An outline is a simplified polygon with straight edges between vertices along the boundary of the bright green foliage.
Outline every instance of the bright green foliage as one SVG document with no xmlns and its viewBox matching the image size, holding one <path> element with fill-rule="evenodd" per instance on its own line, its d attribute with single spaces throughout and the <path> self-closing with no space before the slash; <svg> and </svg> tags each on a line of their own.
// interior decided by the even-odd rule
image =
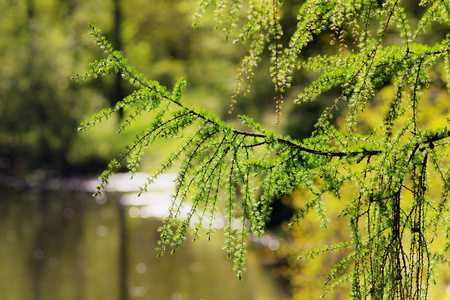
<svg viewBox="0 0 450 300">
<path fill-rule="evenodd" d="M 450 23 L 450 6 L 447 1 L 423 1 L 419 4 L 409 4 L 424 11 L 418 23 L 412 23 L 402 1 L 377 1 L 369 0 L 339 1 L 309 0 L 299 6 L 297 27 L 288 38 L 283 37 L 283 1 L 230 1 L 199 1 L 196 25 L 209 6 L 214 4 L 218 28 L 224 28 L 228 35 L 237 33 L 235 42 L 249 43 L 249 53 L 243 58 L 232 103 L 241 90 L 247 91 L 256 67 L 269 51 L 276 107 L 280 123 L 282 104 L 298 69 L 315 72 L 320 74 L 294 101 L 300 105 L 306 101 L 319 101 L 332 89 L 340 91 L 334 103 L 323 111 L 310 138 L 300 141 L 278 135 L 265 129 L 247 116 L 240 117 L 247 129 L 232 127 L 211 113 L 190 108 L 180 100 L 186 82 L 181 78 L 171 93 L 157 82 L 150 81 L 127 64 L 121 53 L 113 50 L 95 26 L 92 33 L 107 57 L 91 65 L 91 71 L 75 79 L 103 76 L 117 71 L 137 90 L 110 110 L 100 112 L 81 128 L 93 125 L 121 108 L 130 112 L 129 118 L 119 127 L 119 132 L 149 111 L 155 116 L 149 123 L 148 130 L 139 135 L 118 160 L 113 160 L 101 177 L 99 192 L 103 190 L 114 170 L 126 159 L 131 172 L 138 170 L 140 158 L 148 146 L 158 138 L 178 139 L 181 144 L 148 180 L 148 184 L 179 163 L 175 195 L 169 215 L 160 229 L 161 237 L 158 249 L 161 255 L 170 248 L 174 251 L 181 246 L 192 226 L 195 240 L 204 229 L 207 236 L 213 233 L 213 219 L 222 212 L 227 223 L 224 231 L 228 256 L 233 259 L 239 278 L 245 269 L 246 241 L 249 234 L 260 237 L 270 216 L 272 200 L 297 190 L 308 190 L 310 196 L 300 207 L 292 223 L 302 227 L 302 219 L 314 211 L 326 228 L 328 221 L 326 195 L 341 198 L 342 207 L 339 217 L 347 219 L 351 233 L 351 241 L 309 252 L 309 256 L 334 249 L 348 249 L 350 253 L 336 265 L 329 278 L 331 288 L 343 280 L 351 282 L 353 299 L 426 299 L 435 266 L 448 263 L 450 212 L 448 206 L 450 179 L 448 142 L 450 131 L 443 120 L 441 128 L 428 128 L 420 123 L 423 94 L 436 79 L 431 79 L 430 72 L 444 65 L 446 85 L 449 86 L 450 33 L 431 46 L 423 43 L 431 25 L 439 24 L 448 30 Z M 383 111 L 384 117 L 378 124 L 368 126 L 363 117 L 369 104 L 377 104 L 379 91 L 390 84 L 394 90 Z M 304 58 L 302 52 L 324 33 L 331 34 L 331 43 L 336 45 L 335 53 Z M 187 216 L 181 217 L 181 205 L 188 201 L 193 204 Z M 345 114 L 336 122 L 338 104 L 347 108 Z M 352 189 L 352 196 L 341 197 L 344 189 Z M 430 186 L 429 176 L 440 178 Z M 242 20 L 244 5 L 247 10 L 247 20 Z M 435 243 L 438 238 L 447 239 L 443 244 Z"/>
</svg>

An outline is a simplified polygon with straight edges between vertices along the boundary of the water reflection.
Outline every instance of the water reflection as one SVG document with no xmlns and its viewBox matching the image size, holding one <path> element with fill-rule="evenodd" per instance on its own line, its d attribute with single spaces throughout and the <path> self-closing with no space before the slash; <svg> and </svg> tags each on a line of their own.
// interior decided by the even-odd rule
<svg viewBox="0 0 450 300">
<path fill-rule="evenodd" d="M 40 189 L 17 191 L 13 188 L 1 189 L 0 214 L 0 298 L 13 300 L 20 299 L 62 299 L 66 300 L 77 299 L 170 299 L 263 299 L 282 299 L 281 292 L 267 271 L 261 267 L 257 256 L 250 252 L 248 270 L 243 283 L 238 282 L 232 270 L 231 262 L 226 260 L 219 235 L 210 243 L 202 239 L 193 246 L 189 242 L 173 256 L 168 255 L 157 260 L 154 249 L 159 237 L 156 230 L 161 221 L 156 218 L 139 218 L 136 209 L 141 213 L 143 206 L 125 206 L 121 193 L 111 193 L 101 198 L 93 199 L 90 192 Z"/>
</svg>

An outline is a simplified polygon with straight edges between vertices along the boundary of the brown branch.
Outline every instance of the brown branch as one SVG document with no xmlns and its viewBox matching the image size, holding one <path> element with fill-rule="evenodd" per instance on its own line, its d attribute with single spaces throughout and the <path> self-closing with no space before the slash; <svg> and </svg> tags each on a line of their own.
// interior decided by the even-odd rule
<svg viewBox="0 0 450 300">
<path fill-rule="evenodd" d="M 278 143 L 282 143 L 294 149 L 317 155 L 333 157 L 351 157 L 363 154 L 363 157 L 370 157 L 376 155 L 382 154 L 384 150 L 371 150 L 363 149 L 359 151 L 344 151 L 322 150 L 310 148 L 306 147 L 283 138 L 274 138 Z M 115 55 L 115 53 L 109 50 L 109 49 L 102 39 L 99 38 L 100 43 L 107 49 L 109 55 L 115 59 L 120 64 L 119 68 L 126 73 L 129 77 L 136 81 L 142 86 L 152 91 L 159 93 L 161 97 L 183 108 L 189 114 L 191 114 L 205 121 L 214 125 L 219 126 L 220 124 L 204 115 L 186 107 L 182 104 L 173 100 L 163 93 L 157 91 L 141 79 L 133 74 L 123 63 L 121 59 Z M 433 142 L 435 142 L 450 136 L 450 132 L 449 128 L 425 137 L 422 144 L 428 144 L 433 148 Z M 259 133 L 254 133 L 235 129 L 231 129 L 231 132 L 235 134 L 240 135 L 265 139 L 269 139 L 267 135 Z M 264 143 L 253 144 L 254 147 L 265 144 Z M 421 146 L 418 142 L 417 147 Z M 98 33 L 95 29 L 95 33 L 98 34 Z"/>
</svg>

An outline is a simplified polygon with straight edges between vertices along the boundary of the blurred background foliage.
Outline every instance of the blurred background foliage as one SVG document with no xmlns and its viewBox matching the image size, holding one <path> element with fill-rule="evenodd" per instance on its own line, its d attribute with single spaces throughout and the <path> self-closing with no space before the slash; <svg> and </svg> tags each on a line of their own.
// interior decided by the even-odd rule
<svg viewBox="0 0 450 300">
<path fill-rule="evenodd" d="M 182 0 L 18 0 L 1 0 L 0 5 L 1 16 L 0 21 L 0 173 L 23 176 L 37 169 L 45 169 L 57 175 L 66 175 L 97 173 L 140 131 L 145 130 L 147 120 L 143 119 L 135 127 L 120 135 L 115 134 L 117 123 L 127 117 L 119 114 L 112 120 L 81 134 L 76 133 L 78 125 L 99 109 L 108 107 L 132 91 L 130 86 L 114 77 L 77 84 L 69 77 L 87 71 L 89 62 L 101 58 L 101 53 L 88 35 L 88 23 L 96 24 L 117 49 L 122 50 L 130 63 L 148 78 L 157 80 L 170 89 L 179 77 L 185 76 L 189 84 L 183 100 L 195 106 L 205 108 L 232 122 L 234 115 L 245 113 L 266 126 L 299 139 L 306 137 L 314 130 L 314 123 L 324 107 L 333 101 L 339 90 L 332 90 L 315 102 L 295 105 L 291 102 L 305 86 L 317 78 L 317 74 L 297 73 L 287 95 L 281 124 L 275 128 L 274 90 L 269 75 L 269 62 L 263 60 L 254 78 L 251 92 L 245 97 L 240 95 L 232 117 L 228 112 L 241 58 L 245 55 L 246 45 L 232 45 L 221 32 L 215 33 L 213 16 L 206 16 L 197 29 L 191 28 L 196 1 Z M 300 253 L 311 248 L 346 240 L 348 232 L 344 223 L 338 218 L 332 219 L 328 230 L 320 231 L 320 223 L 313 217 L 306 219 L 301 227 L 288 228 L 289 217 L 302 201 L 304 191 L 298 191 L 275 201 L 275 216 L 269 225 L 271 230 L 284 241 L 278 250 L 260 249 L 261 254 L 277 276 L 286 280 L 294 299 L 316 299 L 324 290 L 323 282 L 334 264 L 342 257 L 342 253 L 328 253 L 313 261 L 296 260 Z M 422 123 L 434 128 L 443 126 L 450 113 L 448 104 L 450 100 L 442 78 L 443 70 L 438 67 L 432 73 L 434 81 L 425 91 L 422 106 Z M 386 85 L 367 107 L 365 117 L 361 119 L 361 130 L 372 127 L 383 118 L 383 100 L 394 95 L 388 79 Z M 282 23 L 285 33 L 282 40 L 285 44 L 296 26 L 296 8 L 304 1 L 284 1 Z M 306 57 L 319 53 L 335 53 L 340 46 L 332 43 L 330 32 L 324 32 L 301 54 Z M 142 171 L 151 171 L 172 145 L 170 141 L 162 141 L 159 148 L 151 148 L 143 163 Z M 422 40 L 427 44 L 433 44 L 450 30 L 437 23 Z M 423 12 L 414 0 L 402 1 L 409 10 L 412 25 Z M 327 209 L 331 216 L 337 215 L 343 201 L 331 197 Z M 344 288 L 331 295 L 330 299 L 342 299 L 349 291 Z M 385 42 L 396 44 L 395 34 L 388 35 Z M 441 289 L 436 299 L 444 299 L 445 289 Z M 450 278 L 443 276 L 443 282 L 450 286 Z M 347 48 L 351 49 L 352 41 L 347 41 Z M 335 124 L 341 124 L 338 116 Z M 389 28 L 394 34 L 396 28 Z"/>
<path fill-rule="evenodd" d="M 0 1 L 0 8 L 4 15 L 0 21 L 0 48 L 2 52 L 0 72 L 0 156 L 9 159 L 5 166 L 17 172 L 24 172 L 38 168 L 53 169 L 69 173 L 74 171 L 95 172 L 104 167 L 106 162 L 123 148 L 127 141 L 136 134 L 131 131 L 121 138 L 115 135 L 115 121 L 85 134 L 77 134 L 77 126 L 98 109 L 110 106 L 132 90 L 129 86 L 115 78 L 106 78 L 99 81 L 76 84 L 69 77 L 87 70 L 89 62 L 101 58 L 101 54 L 88 35 L 88 23 L 96 24 L 117 49 L 121 49 L 132 64 L 149 78 L 157 80 L 169 87 L 181 76 L 185 76 L 190 84 L 186 99 L 196 105 L 217 111 L 228 110 L 228 100 L 234 87 L 234 80 L 241 50 L 227 46 L 223 38 L 204 26 L 195 31 L 191 26 L 195 5 L 190 1 L 171 0 L 167 1 L 99 1 L 71 0 L 67 1 L 49 0 L 25 0 L 21 1 Z M 133 130 L 144 130 L 145 119 L 141 127 Z"/>
</svg>

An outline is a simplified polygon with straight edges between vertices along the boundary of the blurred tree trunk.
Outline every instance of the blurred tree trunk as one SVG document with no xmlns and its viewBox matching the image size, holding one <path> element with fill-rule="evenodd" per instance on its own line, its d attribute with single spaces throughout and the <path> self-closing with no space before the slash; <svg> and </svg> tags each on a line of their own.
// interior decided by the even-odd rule
<svg viewBox="0 0 450 300">
<path fill-rule="evenodd" d="M 128 263 L 127 232 L 125 214 L 125 208 L 119 201 L 118 205 L 119 209 L 119 230 L 120 234 L 119 241 L 119 247 L 119 300 L 128 300 L 128 294 L 127 284 L 128 276 Z M 113 27 L 113 40 L 115 45 L 115 49 L 122 51 L 123 49 L 121 34 L 122 26 L 122 13 L 120 0 L 113 0 L 114 4 L 114 9 L 113 16 L 114 20 Z M 126 97 L 122 84 L 121 73 L 116 73 L 114 79 L 112 90 L 112 100 L 114 104 Z M 122 108 L 119 112 L 119 117 L 123 118 L 123 111 Z"/>
<path fill-rule="evenodd" d="M 122 13 L 121 4 L 120 0 L 113 0 L 114 4 L 114 9 L 113 16 L 114 20 L 113 25 L 113 40 L 115 44 L 115 49 L 121 51 L 123 50 L 123 45 L 121 36 L 122 26 Z M 112 91 L 112 99 L 113 104 L 117 103 L 117 102 L 122 100 L 126 96 L 124 92 L 122 81 L 120 73 L 116 73 L 114 80 Z M 119 113 L 120 118 L 124 117 L 123 116 L 123 110 L 120 108 Z"/>
</svg>

